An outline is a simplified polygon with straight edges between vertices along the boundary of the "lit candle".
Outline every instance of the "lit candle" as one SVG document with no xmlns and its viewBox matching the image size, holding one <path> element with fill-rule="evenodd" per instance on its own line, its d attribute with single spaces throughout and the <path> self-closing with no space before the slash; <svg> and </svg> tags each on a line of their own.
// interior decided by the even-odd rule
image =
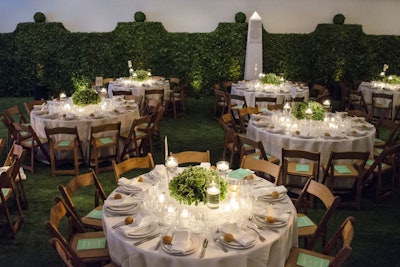
<svg viewBox="0 0 400 267">
<path fill-rule="evenodd" d="M 312 115 L 312 110 L 309 108 L 307 108 L 305 112 L 307 115 Z"/>
<path fill-rule="evenodd" d="M 207 189 L 207 206 L 212 209 L 216 209 L 219 208 L 219 199 L 220 191 L 216 183 L 213 180 Z"/>
<path fill-rule="evenodd" d="M 329 107 L 330 105 L 330 101 L 329 100 L 325 100 L 323 103 L 323 106 Z"/>
<path fill-rule="evenodd" d="M 390 75 L 388 78 L 388 80 L 392 80 L 394 78 Z"/>
<path fill-rule="evenodd" d="M 167 159 L 166 163 L 166 167 L 176 167 L 178 164 L 178 162 L 177 158 L 173 157 L 174 156 L 169 156 Z"/>
<path fill-rule="evenodd" d="M 289 110 L 290 108 L 290 106 L 288 102 L 286 102 L 284 106 L 285 111 L 286 110 Z"/>
<path fill-rule="evenodd" d="M 60 94 L 60 99 L 62 99 L 66 98 L 66 94 L 63 92 L 61 93 Z"/>
<path fill-rule="evenodd" d="M 184 218 L 188 218 L 189 216 L 189 211 L 187 209 L 183 209 L 181 213 L 181 217 Z"/>
<path fill-rule="evenodd" d="M 131 68 L 132 67 L 132 63 L 130 59 L 128 62 L 128 67 Z"/>
<path fill-rule="evenodd" d="M 163 194 L 159 194 L 158 199 L 158 200 L 160 203 L 164 203 L 165 199 L 165 195 Z"/>
<path fill-rule="evenodd" d="M 217 162 L 216 166 L 218 171 L 221 172 L 225 172 L 229 170 L 229 163 L 226 161 L 220 161 L 218 162 Z"/>
</svg>

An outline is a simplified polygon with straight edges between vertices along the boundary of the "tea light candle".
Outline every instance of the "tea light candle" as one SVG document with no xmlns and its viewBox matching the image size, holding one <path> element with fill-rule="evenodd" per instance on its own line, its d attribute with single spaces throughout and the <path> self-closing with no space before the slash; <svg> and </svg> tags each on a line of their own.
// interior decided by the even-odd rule
<svg viewBox="0 0 400 267">
<path fill-rule="evenodd" d="M 62 94 L 61 92 L 59 96 L 61 100 L 62 99 L 66 98 L 66 95 L 63 91 Z"/>
<path fill-rule="evenodd" d="M 169 156 L 166 161 L 166 167 L 171 168 L 176 167 L 178 166 L 178 162 L 177 158 L 173 157 L 174 156 Z"/>
<path fill-rule="evenodd" d="M 160 194 L 159 193 L 158 198 L 159 203 L 164 203 L 165 199 L 165 195 L 164 194 Z"/>
<path fill-rule="evenodd" d="M 220 161 L 218 162 L 217 162 L 216 166 L 218 171 L 221 172 L 227 172 L 229 169 L 229 163 L 226 161 Z"/>
<path fill-rule="evenodd" d="M 284 108 L 286 111 L 290 109 L 290 106 L 288 102 L 286 102 L 284 106 Z"/>
<path fill-rule="evenodd" d="M 100 92 L 102 93 L 100 94 L 107 94 L 107 92 L 106 88 L 102 88 Z"/>
<path fill-rule="evenodd" d="M 323 103 L 323 106 L 328 107 L 329 107 L 331 103 L 330 102 L 329 100 L 325 100 Z"/>
<path fill-rule="evenodd" d="M 207 206 L 212 209 L 216 209 L 219 208 L 219 200 L 220 190 L 217 186 L 217 184 L 213 182 L 210 185 L 207 189 Z"/>
</svg>

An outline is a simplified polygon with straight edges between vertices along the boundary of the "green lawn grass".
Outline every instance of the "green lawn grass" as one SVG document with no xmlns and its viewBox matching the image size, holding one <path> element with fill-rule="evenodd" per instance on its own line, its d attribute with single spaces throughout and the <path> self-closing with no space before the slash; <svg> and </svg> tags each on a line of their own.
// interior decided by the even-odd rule
<svg viewBox="0 0 400 267">
<path fill-rule="evenodd" d="M 53 204 L 55 196 L 59 196 L 58 185 L 67 183 L 72 177 L 68 176 L 61 176 L 51 177 L 49 166 L 37 162 L 37 168 L 34 175 L 27 172 L 27 179 L 24 184 L 29 200 L 29 209 L 24 211 L 25 218 L 16 239 L 12 239 L 5 224 L 4 216 L 0 215 L 0 267 L 5 266 L 63 266 L 58 256 L 49 243 L 49 235 L 44 227 L 44 222 L 49 218 L 49 211 Z M 400 201 L 398 187 L 394 196 L 379 204 L 373 201 L 374 188 L 372 187 L 363 192 L 362 209 L 358 211 L 350 209 L 339 209 L 334 215 L 330 225 L 330 233 L 339 226 L 346 217 L 350 215 L 356 217 L 355 236 L 352 246 L 354 251 L 345 266 L 377 266 L 400 266 L 400 230 Z M 213 97 L 206 97 L 201 99 L 189 98 L 189 109 L 187 115 L 174 119 L 170 116 L 162 119 L 160 126 L 162 136 L 168 136 L 169 149 L 172 153 L 184 150 L 211 150 L 211 161 L 214 165 L 221 158 L 223 145 L 223 131 L 213 116 Z M 99 178 L 107 194 L 111 192 L 116 187 L 112 171 L 99 174 Z M 78 206 L 82 206 L 82 210 L 88 209 L 93 205 L 92 199 L 93 195 L 88 192 L 84 192 L 75 200 Z M 22 107 L 22 103 L 31 99 L 27 98 L 0 98 L 0 112 L 16 103 Z M 164 156 L 164 144 L 163 139 L 155 143 L 154 156 L 155 164 L 162 164 Z M 1 123 L 0 128 L 0 137 L 7 139 L 7 131 Z M 3 149 L 1 160 L 3 161 L 7 149 Z M 313 211 L 315 215 L 321 214 L 321 210 L 317 209 Z M 82 174 L 88 169 L 81 169 Z"/>
</svg>

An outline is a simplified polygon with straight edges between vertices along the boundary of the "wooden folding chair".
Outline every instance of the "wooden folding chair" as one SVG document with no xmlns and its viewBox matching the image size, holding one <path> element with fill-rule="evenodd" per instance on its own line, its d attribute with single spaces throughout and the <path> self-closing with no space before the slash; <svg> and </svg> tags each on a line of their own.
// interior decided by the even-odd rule
<svg viewBox="0 0 400 267">
<path fill-rule="evenodd" d="M 23 164 L 22 167 L 27 170 L 34 174 L 35 164 L 35 160 L 37 155 L 39 151 L 43 154 L 48 163 L 51 159 L 47 149 L 45 145 L 49 141 L 45 138 L 38 137 L 36 133 L 30 125 L 23 124 L 17 123 L 12 123 L 12 126 L 15 130 L 16 136 L 16 142 L 29 151 L 29 164 Z"/>
<path fill-rule="evenodd" d="M 210 162 L 210 154 L 209 150 L 208 150 L 204 152 L 200 151 L 184 151 L 176 153 L 170 153 L 170 156 L 172 156 L 178 159 L 178 164 L 180 165 L 184 164 L 186 165 L 190 163 L 195 163 Z"/>
<path fill-rule="evenodd" d="M 23 182 L 23 178 L 21 174 L 23 171 L 21 168 L 27 153 L 24 147 L 14 142 L 9 150 L 3 165 L 3 167 L 9 167 L 16 162 L 16 164 L 13 170 L 12 175 L 14 182 L 15 188 L 20 201 L 21 206 L 24 210 L 28 208 L 28 199 L 24 187 Z"/>
<path fill-rule="evenodd" d="M 242 135 L 236 134 L 238 135 L 236 135 L 239 141 L 241 154 L 240 159 L 241 159 L 246 155 L 250 155 L 254 157 L 266 160 L 271 162 L 275 164 L 279 164 L 280 161 L 281 160 L 271 155 L 267 154 L 261 141 L 256 141 L 252 139 Z"/>
<path fill-rule="evenodd" d="M 392 118 L 393 100 L 393 94 L 377 93 L 372 93 L 371 114 L 371 119 L 376 121 L 377 120 L 381 118 L 381 117 L 390 119 Z"/>
<path fill-rule="evenodd" d="M 56 200 L 56 204 L 51 208 L 49 221 L 45 222 L 45 227 L 50 234 L 56 241 L 52 241 L 55 245 L 60 243 L 61 248 L 67 250 L 67 255 L 64 256 L 68 261 L 75 259 L 71 265 L 75 267 L 75 262 L 82 262 L 86 264 L 93 263 L 102 263 L 110 261 L 110 256 L 108 251 L 108 247 L 104 232 L 100 231 L 90 232 L 86 231 L 82 224 L 73 215 L 65 203 L 61 198 L 57 197 Z M 91 240 L 95 240 L 98 246 L 91 248 L 82 248 L 82 243 L 87 243 Z M 68 233 L 63 233 L 61 226 L 64 222 L 67 221 Z"/>
<path fill-rule="evenodd" d="M 376 189 L 375 198 L 376 202 L 380 202 L 386 198 L 392 195 L 394 191 L 396 183 L 396 177 L 399 178 L 400 154 L 400 143 L 392 146 L 386 147 L 374 160 L 370 159 L 366 161 L 365 167 L 365 171 L 362 177 L 363 182 L 363 186 L 371 182 L 371 178 L 376 181 Z M 386 178 L 390 180 L 389 187 L 388 185 L 384 191 L 382 180 Z"/>
<path fill-rule="evenodd" d="M 255 105 L 258 109 L 260 111 L 267 110 L 269 105 L 272 104 L 276 105 L 277 103 L 277 97 L 261 96 L 256 96 L 255 99 Z"/>
<path fill-rule="evenodd" d="M 118 162 L 120 157 L 119 146 L 120 131 L 121 125 L 121 121 L 116 123 L 104 124 L 95 126 L 91 125 L 90 138 L 90 144 L 89 157 L 88 159 L 89 165 L 94 164 L 96 174 L 103 170 L 111 170 L 112 166 L 111 164 L 104 166 L 100 166 L 100 164 L 106 161 L 112 162 L 114 160 Z"/>
<path fill-rule="evenodd" d="M 303 190 L 295 204 L 298 220 L 298 237 L 304 240 L 304 247 L 308 249 L 313 249 L 318 239 L 322 238 L 322 245 L 325 245 L 326 239 L 328 222 L 338 206 L 340 202 L 340 197 L 334 196 L 328 187 L 316 181 L 311 177 L 310 177 L 304 187 Z M 310 195 L 312 195 L 317 199 L 323 203 L 325 210 L 321 218 L 317 222 L 308 216 L 309 205 L 307 199 L 310 199 Z"/>
<path fill-rule="evenodd" d="M 245 133 L 247 132 L 247 127 L 251 117 L 251 114 L 257 114 L 258 112 L 258 108 L 256 107 L 243 107 L 245 108 L 238 109 L 239 122 L 240 128 L 240 132 Z"/>
<path fill-rule="evenodd" d="M 352 151 L 344 152 L 338 152 L 332 151 L 327 164 L 322 166 L 324 173 L 322 183 L 326 185 L 333 193 L 333 194 L 342 196 L 341 206 L 349 207 L 353 207 L 359 210 L 361 205 L 362 178 L 364 167 L 369 157 L 370 153 L 368 152 L 356 152 Z M 350 195 L 351 197 L 348 201 L 344 201 L 344 195 Z"/>
<path fill-rule="evenodd" d="M 169 96 L 169 99 L 166 106 L 167 111 L 172 110 L 175 119 L 179 115 L 184 115 L 186 112 L 186 98 L 185 100 L 186 95 L 185 91 L 187 90 L 187 86 L 185 85 L 180 85 L 182 86 L 177 86 L 172 89 Z"/>
<path fill-rule="evenodd" d="M 86 227 L 97 230 L 102 230 L 102 206 L 100 202 L 100 198 L 104 202 L 107 197 L 94 171 L 91 168 L 88 173 L 76 176 L 69 181 L 67 185 L 60 185 L 59 190 L 64 199 L 65 203 L 71 211 L 82 223 Z M 94 189 L 94 209 L 92 209 L 85 215 L 81 216 L 73 200 L 74 196 L 78 195 L 78 191 L 86 191 L 92 189 L 90 188 Z"/>
<path fill-rule="evenodd" d="M 34 107 L 34 106 L 38 105 L 36 106 L 42 105 L 46 102 L 45 101 L 44 99 L 39 99 L 41 100 L 33 100 L 28 102 L 24 102 L 24 106 L 26 111 L 28 115 L 29 117 L 30 115 L 30 114 Z"/>
<path fill-rule="evenodd" d="M 327 266 L 332 267 L 339 267 L 343 265 L 351 254 L 352 250 L 350 246 L 352 242 L 354 235 L 354 228 L 355 218 L 350 216 L 344 221 L 335 233 L 324 247 L 321 253 L 311 250 L 294 247 L 292 248 L 288 257 L 286 260 L 285 267 L 296 267 L 300 265 L 298 265 L 299 257 L 302 257 L 306 262 L 309 257 L 309 260 L 313 260 L 318 262 L 327 261 Z"/>
<path fill-rule="evenodd" d="M 155 166 L 153 158 L 151 153 L 148 153 L 146 156 L 142 157 L 137 157 L 129 158 L 119 163 L 113 161 L 112 167 L 113 165 L 113 167 L 116 184 L 118 184 L 118 180 L 120 179 L 122 175 L 132 170 L 139 169 L 145 169 L 148 171 L 152 170 Z"/>
<path fill-rule="evenodd" d="M 13 176 L 17 173 L 20 164 L 18 160 L 14 160 L 6 171 L 3 171 L 0 175 L 0 207 L 2 211 L 5 215 L 10 232 L 13 238 L 16 238 L 16 234 L 20 226 L 24 219 L 24 215 L 23 214 L 19 196 L 14 184 L 15 177 Z M 16 208 L 17 213 L 13 216 L 12 211 L 13 207 Z M 15 204 L 10 203 L 13 196 Z"/>
<path fill-rule="evenodd" d="M 317 180 L 319 179 L 320 159 L 320 152 L 316 153 L 308 151 L 298 150 L 294 150 L 282 148 L 282 160 L 281 158 L 282 166 L 282 183 L 288 190 L 290 192 L 298 196 L 300 195 L 309 177 L 313 177 Z M 311 207 L 313 199 L 309 199 Z"/>
<path fill-rule="evenodd" d="M 254 157 L 250 156 L 243 156 L 240 167 L 243 168 L 252 170 L 258 172 L 262 172 L 262 173 L 267 175 L 270 181 L 276 185 L 277 185 L 280 176 L 281 170 L 281 166 L 276 164 L 274 164 L 269 161 L 262 159 L 255 159 Z M 262 176 L 265 177 L 265 175 Z"/>
<path fill-rule="evenodd" d="M 228 112 L 229 110 L 229 100 L 226 92 L 220 88 L 221 87 L 217 84 L 214 89 L 215 100 L 214 107 L 214 117 L 217 118 L 219 114 L 222 115 Z"/>
<path fill-rule="evenodd" d="M 152 140 L 151 123 L 152 115 L 146 115 L 146 116 L 136 119 L 133 121 L 129 131 L 127 134 L 121 133 L 120 137 L 123 143 L 123 149 L 120 156 L 120 161 L 124 160 L 125 156 L 132 157 L 137 157 L 141 155 L 143 149 L 146 141 L 148 145 L 151 153 L 152 151 Z M 140 126 L 142 127 L 140 130 L 139 127 Z M 145 125 L 144 130 L 143 125 Z"/>
<path fill-rule="evenodd" d="M 83 153 L 82 146 L 79 136 L 78 131 L 76 126 L 73 128 L 65 127 L 49 128 L 45 127 L 46 134 L 49 144 L 50 149 L 50 153 L 51 173 L 53 177 L 57 174 L 74 174 L 75 176 L 79 175 L 79 163 L 85 163 L 85 157 Z M 70 158 L 64 153 L 73 152 L 73 159 L 74 169 L 61 169 L 56 166 L 63 163 L 70 163 Z"/>
<path fill-rule="evenodd" d="M 15 105 L 9 108 L 4 111 L 4 114 L 10 123 L 16 122 L 19 123 L 25 123 L 23 124 L 29 123 L 29 119 L 27 119 L 18 105 Z"/>
</svg>

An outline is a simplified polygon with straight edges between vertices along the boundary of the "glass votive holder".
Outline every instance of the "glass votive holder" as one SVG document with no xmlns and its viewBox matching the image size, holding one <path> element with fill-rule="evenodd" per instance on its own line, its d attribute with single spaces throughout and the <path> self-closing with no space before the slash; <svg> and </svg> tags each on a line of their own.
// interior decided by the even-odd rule
<svg viewBox="0 0 400 267">
<path fill-rule="evenodd" d="M 225 178 L 229 170 L 229 162 L 225 161 L 220 161 L 216 163 L 216 167 L 218 172 L 221 176 Z"/>
<path fill-rule="evenodd" d="M 219 177 L 213 176 L 210 181 L 207 188 L 207 207 L 211 209 L 217 209 L 219 208 L 220 190 L 218 178 Z"/>
</svg>

